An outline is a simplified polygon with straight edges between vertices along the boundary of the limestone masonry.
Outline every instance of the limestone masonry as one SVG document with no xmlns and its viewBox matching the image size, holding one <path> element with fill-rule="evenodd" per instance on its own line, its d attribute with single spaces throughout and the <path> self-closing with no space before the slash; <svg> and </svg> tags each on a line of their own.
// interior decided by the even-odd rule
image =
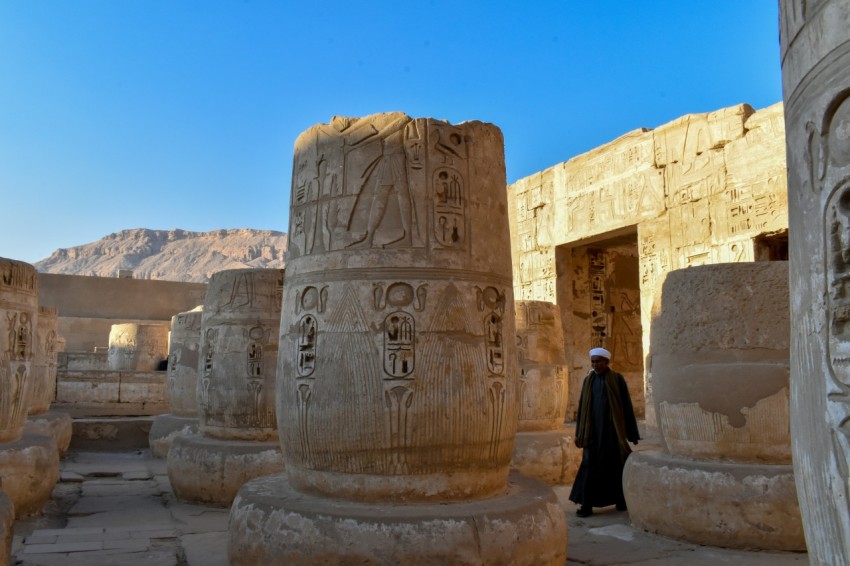
<svg viewBox="0 0 850 566">
<path fill-rule="evenodd" d="M 787 259 L 787 204 L 785 174 L 784 127 L 781 103 L 761 110 L 741 105 L 703 114 L 686 115 L 653 130 L 637 129 L 610 143 L 521 180 L 508 187 L 512 242 L 514 288 L 517 299 L 558 303 L 564 324 L 567 361 L 570 373 L 568 420 L 574 420 L 581 380 L 587 370 L 586 352 L 592 347 L 603 346 L 613 352 L 612 366 L 626 377 L 638 415 L 645 412 L 648 425 L 657 423 L 651 402 L 652 370 L 644 364 L 649 344 L 649 321 L 666 272 L 702 264 L 778 259 Z"/>
</svg>

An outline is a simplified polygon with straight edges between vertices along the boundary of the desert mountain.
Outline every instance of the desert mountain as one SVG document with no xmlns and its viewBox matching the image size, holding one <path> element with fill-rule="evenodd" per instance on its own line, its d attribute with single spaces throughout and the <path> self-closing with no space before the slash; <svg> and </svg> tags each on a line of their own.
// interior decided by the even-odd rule
<svg viewBox="0 0 850 566">
<path fill-rule="evenodd" d="M 49 257 L 34 264 L 38 271 L 48 273 L 116 277 L 119 270 L 133 270 L 133 278 L 191 282 L 207 282 L 212 273 L 225 269 L 248 268 L 283 268 L 288 235 L 278 231 L 246 229 L 225 229 L 207 232 L 191 232 L 179 229 L 167 231 L 138 228 L 117 232 L 91 243 L 56 251 Z"/>
</svg>

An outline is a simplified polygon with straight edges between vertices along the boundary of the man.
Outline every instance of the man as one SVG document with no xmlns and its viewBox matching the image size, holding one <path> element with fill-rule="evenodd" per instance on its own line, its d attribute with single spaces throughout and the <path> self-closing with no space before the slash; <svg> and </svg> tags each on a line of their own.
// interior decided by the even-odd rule
<svg viewBox="0 0 850 566">
<path fill-rule="evenodd" d="M 626 511 L 626 506 L 622 486 L 622 475 L 626 459 L 630 453 L 629 441 L 636 445 L 640 438 L 630 396 L 623 376 L 609 368 L 611 353 L 603 348 L 594 348 L 589 351 L 592 369 L 584 380 L 578 406 L 575 445 L 583 449 L 582 461 L 570 494 L 569 499 L 581 506 L 577 512 L 578 517 L 592 516 L 592 507 L 616 506 L 617 510 Z"/>
</svg>

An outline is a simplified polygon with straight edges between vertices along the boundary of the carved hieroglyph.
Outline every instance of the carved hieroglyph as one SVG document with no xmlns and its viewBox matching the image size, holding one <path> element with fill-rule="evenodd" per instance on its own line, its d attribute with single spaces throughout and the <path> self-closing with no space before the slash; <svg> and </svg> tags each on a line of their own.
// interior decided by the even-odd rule
<svg viewBox="0 0 850 566">
<path fill-rule="evenodd" d="M 390 112 L 359 119 L 339 117 L 305 131 L 296 142 L 291 209 L 290 241 L 279 364 L 278 419 L 290 482 L 297 488 L 358 499 L 393 497 L 407 500 L 481 498 L 501 491 L 505 486 L 517 424 L 518 380 L 506 202 L 502 135 L 495 126 L 474 121 L 457 125 Z"/>
<path fill-rule="evenodd" d="M 168 336 L 169 328 L 167 324 L 122 323 L 112 325 L 110 332 L 107 359 L 108 366 L 111 371 L 126 371 L 137 372 L 154 371 L 158 369 L 161 362 L 167 358 Z"/>
<path fill-rule="evenodd" d="M 57 308 L 40 306 L 38 313 L 34 349 L 34 356 L 32 372 L 32 392 L 29 415 L 37 415 L 47 412 L 55 397 L 56 390 L 57 364 L 58 314 Z"/>
<path fill-rule="evenodd" d="M 32 363 L 34 357 L 38 302 L 37 274 L 35 268 L 26 263 L 0 257 L 0 442 L 8 442 L 16 440 L 20 437 L 30 404 Z"/>
<path fill-rule="evenodd" d="M 811 561 L 818 564 L 833 564 L 837 557 L 850 557 L 850 372 L 850 188 L 850 2 L 835 0 L 812 2 L 783 0 L 780 4 L 780 32 L 787 135 L 791 308 L 793 324 L 791 359 L 792 387 L 791 391 L 792 447 L 796 477 Z"/>
<path fill-rule="evenodd" d="M 284 271 L 279 269 L 236 269 L 217 272 L 211 277 L 203 308 L 197 382 L 198 407 L 201 430 L 207 436 L 223 439 L 266 440 L 277 437 L 274 393 Z"/>
<path fill-rule="evenodd" d="M 197 393 L 198 368 L 203 307 L 201 306 L 193 310 L 181 313 L 172 317 L 171 330 L 169 341 L 168 376 L 167 383 L 170 412 L 176 416 L 187 417 L 197 417 L 198 412 Z"/>
<path fill-rule="evenodd" d="M 563 331 L 561 322 L 560 311 L 556 305 L 541 301 L 515 301 L 518 353 L 520 372 L 520 395 L 521 403 L 518 428 L 519 432 L 550 430 L 563 429 L 564 417 L 568 395 L 568 376 L 563 346 Z"/>
</svg>

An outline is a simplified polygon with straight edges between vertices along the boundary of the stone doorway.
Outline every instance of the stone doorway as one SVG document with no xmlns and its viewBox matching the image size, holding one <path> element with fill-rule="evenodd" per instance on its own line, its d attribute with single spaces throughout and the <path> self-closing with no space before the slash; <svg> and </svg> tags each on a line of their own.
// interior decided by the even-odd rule
<svg viewBox="0 0 850 566">
<path fill-rule="evenodd" d="M 625 376 L 638 418 L 644 417 L 644 360 L 640 306 L 640 288 L 639 257 L 636 226 L 623 230 L 602 235 L 598 237 L 556 247 L 557 282 L 557 303 L 560 307 L 564 329 L 565 351 L 570 373 L 569 398 L 566 414 L 566 421 L 575 420 L 582 381 L 590 369 L 587 354 L 590 348 L 601 346 L 612 352 L 611 367 Z"/>
</svg>

